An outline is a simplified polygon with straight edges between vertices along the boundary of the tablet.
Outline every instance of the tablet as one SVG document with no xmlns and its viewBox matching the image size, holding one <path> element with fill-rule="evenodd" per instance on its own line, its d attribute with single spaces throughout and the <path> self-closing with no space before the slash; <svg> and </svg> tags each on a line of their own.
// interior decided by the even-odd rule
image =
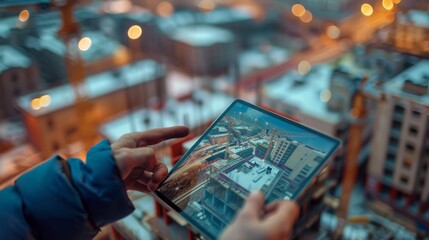
<svg viewBox="0 0 429 240">
<path fill-rule="evenodd" d="M 241 100 L 236 100 L 212 124 L 172 169 L 166 179 L 155 192 L 155 196 L 166 206 L 181 215 L 193 227 L 206 238 L 213 239 L 219 236 L 222 231 L 233 219 L 238 210 L 243 206 L 246 197 L 253 191 L 260 190 L 265 194 L 267 203 L 280 199 L 296 199 L 302 194 L 313 178 L 317 176 L 333 157 L 340 144 L 340 141 L 303 125 Z"/>
</svg>

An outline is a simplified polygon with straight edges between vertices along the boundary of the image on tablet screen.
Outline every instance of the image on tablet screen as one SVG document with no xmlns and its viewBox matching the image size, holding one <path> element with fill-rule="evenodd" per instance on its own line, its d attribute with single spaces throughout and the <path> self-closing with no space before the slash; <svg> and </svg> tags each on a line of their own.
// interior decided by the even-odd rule
<svg viewBox="0 0 429 240">
<path fill-rule="evenodd" d="M 177 206 L 181 210 L 181 214 L 197 221 L 210 235 L 217 236 L 232 219 L 243 204 L 246 197 L 254 190 L 261 190 L 265 195 L 268 203 L 278 199 L 294 199 L 311 175 L 325 163 L 327 156 L 339 145 L 336 141 L 328 137 L 292 122 L 262 112 L 248 105 L 236 102 L 199 141 L 186 158 L 182 159 L 158 191 Z"/>
</svg>

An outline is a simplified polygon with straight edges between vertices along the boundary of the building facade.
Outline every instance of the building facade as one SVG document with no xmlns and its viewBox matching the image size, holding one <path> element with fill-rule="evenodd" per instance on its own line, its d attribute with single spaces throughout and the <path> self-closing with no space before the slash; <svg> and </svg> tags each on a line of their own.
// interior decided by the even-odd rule
<svg viewBox="0 0 429 240">
<path fill-rule="evenodd" d="M 429 159 L 429 119 L 429 94 L 428 90 L 429 74 L 428 67 L 429 61 L 423 60 L 414 66 L 403 72 L 386 85 L 386 95 L 379 101 L 375 125 L 377 132 L 373 138 L 374 147 L 378 151 L 372 151 L 368 167 L 367 190 L 369 194 L 377 199 L 387 202 L 395 208 L 409 216 L 422 221 L 425 225 L 429 225 L 428 203 L 429 197 L 429 173 L 428 169 Z"/>
</svg>

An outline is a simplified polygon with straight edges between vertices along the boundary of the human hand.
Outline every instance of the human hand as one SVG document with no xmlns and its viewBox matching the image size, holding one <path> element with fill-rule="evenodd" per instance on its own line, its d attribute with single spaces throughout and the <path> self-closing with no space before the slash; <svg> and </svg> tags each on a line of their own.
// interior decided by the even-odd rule
<svg viewBox="0 0 429 240">
<path fill-rule="evenodd" d="M 225 240 L 256 240 L 267 239 L 271 240 L 284 239 L 289 239 L 292 233 L 293 226 L 299 215 L 299 209 L 297 203 L 290 201 L 278 201 L 268 205 L 269 206 L 264 206 L 264 195 L 260 192 L 253 192 L 248 197 L 242 209 L 240 210 L 232 224 L 223 232 L 220 239 Z"/>
<path fill-rule="evenodd" d="M 111 148 L 123 181 L 127 190 L 135 190 L 148 193 L 156 190 L 158 186 L 166 177 L 168 173 L 168 170 L 165 164 L 158 161 L 154 154 L 154 150 L 150 146 L 172 138 L 178 138 L 187 136 L 189 133 L 189 128 L 184 126 L 175 126 L 177 127 L 162 128 L 149 130 L 145 132 L 136 132 L 123 135 L 120 139 L 111 144 Z"/>
</svg>

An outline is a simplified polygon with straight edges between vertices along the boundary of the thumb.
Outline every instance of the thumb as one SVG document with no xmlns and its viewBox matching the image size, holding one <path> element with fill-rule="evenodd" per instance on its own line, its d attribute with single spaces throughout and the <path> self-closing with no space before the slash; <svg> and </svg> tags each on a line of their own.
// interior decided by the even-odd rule
<svg viewBox="0 0 429 240">
<path fill-rule="evenodd" d="M 239 218 L 252 219 L 260 219 L 264 206 L 264 196 L 262 192 L 258 191 L 254 192 L 252 192 L 246 200 L 244 206 L 241 211 L 240 211 L 238 216 Z"/>
<path fill-rule="evenodd" d="M 122 148 L 114 152 L 114 156 L 121 175 L 124 180 L 131 172 L 134 168 L 139 167 L 147 171 L 152 171 L 156 164 L 156 159 L 154 155 L 154 150 L 149 147 L 144 147 L 138 148 L 133 149 L 129 148 Z"/>
</svg>

